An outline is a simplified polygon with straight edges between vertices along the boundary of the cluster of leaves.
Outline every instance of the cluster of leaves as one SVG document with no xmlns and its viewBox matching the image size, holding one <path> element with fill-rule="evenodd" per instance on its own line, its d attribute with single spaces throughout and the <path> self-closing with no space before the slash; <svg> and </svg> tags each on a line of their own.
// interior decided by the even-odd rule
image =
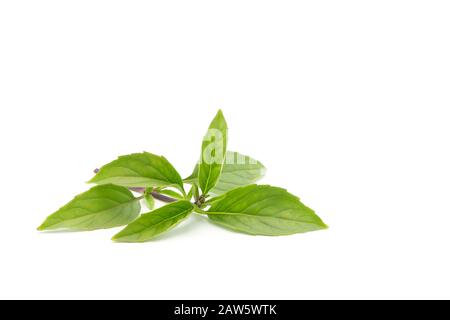
<svg viewBox="0 0 450 320">
<path fill-rule="evenodd" d="M 327 228 L 321 219 L 309 208 L 300 202 L 299 198 L 278 187 L 253 184 L 265 174 L 265 167 L 258 161 L 235 152 L 227 151 L 227 124 L 220 110 L 213 120 L 203 140 L 201 158 L 191 175 L 183 180 L 180 175 L 166 158 L 146 152 L 122 156 L 100 168 L 89 182 L 97 185 L 79 195 L 47 218 L 37 230 L 69 229 L 74 230 L 90 230 L 110 228 L 127 225 L 124 229 L 114 236 L 113 240 L 121 242 L 142 242 L 147 241 L 174 227 L 193 213 L 205 215 L 215 223 L 232 230 L 249 234 L 273 236 L 306 232 Z M 170 203 L 154 210 L 156 200 Z M 145 204 L 150 212 L 140 215 L 141 203 Z M 185 184 L 190 185 L 190 190 L 186 193 Z"/>
</svg>

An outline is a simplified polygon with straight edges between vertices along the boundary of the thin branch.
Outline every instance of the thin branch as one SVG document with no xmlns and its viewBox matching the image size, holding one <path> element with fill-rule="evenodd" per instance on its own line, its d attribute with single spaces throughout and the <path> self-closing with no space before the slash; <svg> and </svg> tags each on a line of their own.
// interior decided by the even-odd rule
<svg viewBox="0 0 450 320">
<path fill-rule="evenodd" d="M 172 198 L 165 195 L 163 195 L 153 191 L 151 194 L 154 198 L 163 202 L 170 203 L 178 201 L 177 199 Z"/>
<path fill-rule="evenodd" d="M 155 191 L 152 191 L 151 194 L 154 198 L 163 202 L 170 203 L 178 201 L 177 199 L 161 194 Z M 129 190 L 132 191 L 139 193 L 145 193 L 146 188 L 142 187 L 130 187 Z"/>
</svg>

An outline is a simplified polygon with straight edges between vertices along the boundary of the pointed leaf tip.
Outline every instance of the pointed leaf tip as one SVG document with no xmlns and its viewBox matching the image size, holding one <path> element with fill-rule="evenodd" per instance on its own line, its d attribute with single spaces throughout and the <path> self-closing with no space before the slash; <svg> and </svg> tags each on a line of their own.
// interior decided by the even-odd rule
<svg viewBox="0 0 450 320">
<path fill-rule="evenodd" d="M 77 196 L 67 204 L 45 219 L 45 221 L 36 229 L 39 231 L 59 229 L 82 230 L 86 230 L 105 229 L 125 225 L 136 219 L 141 209 L 138 199 L 126 188 L 112 185 L 96 186 L 85 192 Z"/>
<path fill-rule="evenodd" d="M 156 155 L 147 152 L 143 152 L 121 156 L 115 160 L 101 167 L 99 171 L 88 183 L 94 183 L 99 185 L 108 184 L 113 184 L 128 187 L 159 187 L 174 186 L 182 192 L 184 192 L 182 178 L 173 166 L 165 157 Z"/>
<path fill-rule="evenodd" d="M 233 230 L 250 234 L 271 236 L 284 235 L 327 229 L 328 227 L 313 210 L 304 205 L 297 196 L 291 194 L 284 189 L 267 185 L 250 185 L 248 186 L 235 189 L 228 192 L 214 200 L 207 212 L 211 220 L 225 227 Z"/>
<path fill-rule="evenodd" d="M 112 238 L 113 241 L 122 242 L 146 242 L 167 231 L 174 227 L 182 221 L 187 218 L 190 213 L 194 210 L 194 206 L 188 201 L 184 200 L 172 203 L 145 214 L 141 215 L 138 219 L 131 223 Z"/>
<path fill-rule="evenodd" d="M 226 121 L 221 110 L 219 110 L 210 124 L 207 132 L 202 141 L 201 158 L 198 177 L 199 186 L 203 193 L 206 194 L 215 186 L 221 174 L 227 150 L 228 130 Z"/>
</svg>

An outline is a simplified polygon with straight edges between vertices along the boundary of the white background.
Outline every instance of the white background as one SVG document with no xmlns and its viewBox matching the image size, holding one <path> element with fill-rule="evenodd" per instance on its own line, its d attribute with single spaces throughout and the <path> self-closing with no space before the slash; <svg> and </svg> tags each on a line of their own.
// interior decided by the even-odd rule
<svg viewBox="0 0 450 320">
<path fill-rule="evenodd" d="M 107 1 L 16 1 L 0 1 L 0 192 L 0 298 L 146 298 L 151 299 L 244 298 L 293 299 L 308 298 L 450 298 L 449 254 L 450 192 L 450 112 L 450 5 L 448 1 Z M 222 108 L 230 126 L 230 149 L 248 154 L 263 162 L 269 170 L 263 182 L 287 188 L 317 212 L 331 228 L 325 231 L 284 237 L 254 237 L 226 231 L 197 216 L 158 240 L 143 244 L 115 244 L 108 239 L 119 229 L 90 232 L 39 233 L 36 228 L 45 217 L 86 189 L 92 170 L 122 154 L 145 151 L 165 155 L 184 176 L 189 174 L 199 154 L 202 136 L 218 108 Z"/>
</svg>

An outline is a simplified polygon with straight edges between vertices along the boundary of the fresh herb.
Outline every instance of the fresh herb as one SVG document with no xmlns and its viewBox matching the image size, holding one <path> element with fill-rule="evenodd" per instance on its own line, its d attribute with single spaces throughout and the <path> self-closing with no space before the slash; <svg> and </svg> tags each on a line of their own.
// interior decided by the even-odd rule
<svg viewBox="0 0 450 320">
<path fill-rule="evenodd" d="M 95 170 L 95 175 L 89 182 L 97 185 L 77 197 L 48 217 L 38 229 L 42 231 L 59 229 L 74 230 L 90 230 L 110 228 L 127 225 L 124 229 L 113 237 L 114 242 L 142 242 L 150 240 L 176 226 L 193 213 L 203 215 L 216 224 L 235 231 L 255 235 L 278 236 L 313 231 L 327 228 L 320 218 L 297 197 L 280 188 L 267 185 L 254 184 L 265 175 L 265 168 L 259 161 L 235 152 L 227 151 L 228 134 L 227 124 L 221 110 L 211 123 L 202 143 L 200 160 L 189 177 L 183 180 L 178 172 L 166 158 L 146 152 L 123 156 Z M 155 210 L 155 200 L 168 204 Z M 149 212 L 139 216 L 142 202 Z M 189 191 L 185 191 L 185 184 L 191 185 Z"/>
</svg>

